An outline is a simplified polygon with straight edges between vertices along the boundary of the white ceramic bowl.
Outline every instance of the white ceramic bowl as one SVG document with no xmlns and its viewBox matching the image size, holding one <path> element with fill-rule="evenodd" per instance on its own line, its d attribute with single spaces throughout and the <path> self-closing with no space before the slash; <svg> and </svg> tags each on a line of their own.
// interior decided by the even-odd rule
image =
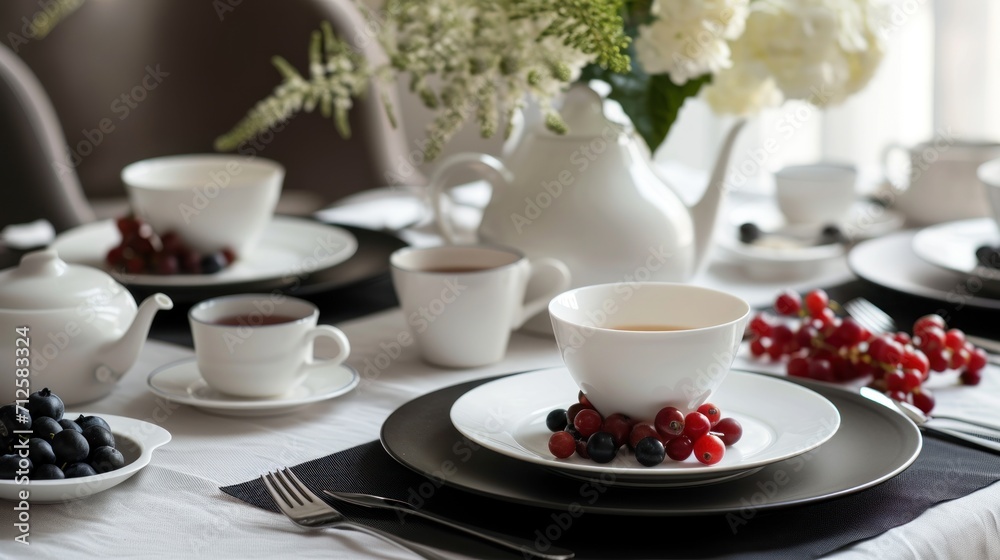
<svg viewBox="0 0 1000 560">
<path fill-rule="evenodd" d="M 847 164 L 821 162 L 821 163 L 787 166 L 776 172 L 774 176 L 778 207 L 789 222 L 794 223 L 826 224 L 843 222 L 857 198 L 856 186 L 857 178 L 857 170 L 853 165 Z"/>
<path fill-rule="evenodd" d="M 108 423 L 115 438 L 115 447 L 124 455 L 125 465 L 119 469 L 105 473 L 87 477 L 53 480 L 41 480 L 29 481 L 25 484 L 19 484 L 14 480 L 0 480 L 0 499 L 20 501 L 20 491 L 29 491 L 29 504 L 46 504 L 67 502 L 85 498 L 114 487 L 128 479 L 149 463 L 154 450 L 170 441 L 171 437 L 170 433 L 160 426 L 137 419 L 95 412 L 74 412 L 66 411 L 64 418 L 76 419 L 80 414 L 102 417 Z"/>
<path fill-rule="evenodd" d="M 581 287 L 565 292 L 550 301 L 549 311 L 557 344 L 570 375 L 601 414 L 623 413 L 637 420 L 652 421 L 659 409 L 673 405 L 683 411 L 693 410 L 708 400 L 728 374 L 740 344 L 751 310 L 747 301 L 728 293 L 687 284 L 654 282 L 622 283 Z M 622 327 L 663 326 L 685 327 L 685 330 L 659 331 L 618 330 Z"/>
<path fill-rule="evenodd" d="M 246 254 L 255 248 L 265 228 L 272 218 L 279 198 L 285 173 L 283 166 L 271 160 L 216 154 L 193 154 L 161 157 L 139 161 L 126 166 L 121 173 L 128 194 L 131 206 L 137 217 L 148 223 L 158 235 L 175 230 L 189 246 L 202 253 L 210 253 L 229 247 L 239 255 Z"/>
</svg>

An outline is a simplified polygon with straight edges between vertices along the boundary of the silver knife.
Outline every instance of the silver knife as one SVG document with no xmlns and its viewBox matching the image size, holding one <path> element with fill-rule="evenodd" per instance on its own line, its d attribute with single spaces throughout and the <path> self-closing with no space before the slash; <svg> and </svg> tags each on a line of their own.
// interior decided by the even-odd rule
<svg viewBox="0 0 1000 560">
<path fill-rule="evenodd" d="M 475 536 L 523 554 L 548 560 L 566 560 L 573 558 L 575 554 L 571 551 L 550 545 L 543 552 L 531 541 L 516 542 L 509 537 L 487 530 L 466 525 L 417 508 L 408 502 L 367 494 L 329 491 L 323 490 L 325 494 L 333 498 L 352 504 L 366 507 L 391 510 L 399 513 L 417 516 Z"/>
</svg>

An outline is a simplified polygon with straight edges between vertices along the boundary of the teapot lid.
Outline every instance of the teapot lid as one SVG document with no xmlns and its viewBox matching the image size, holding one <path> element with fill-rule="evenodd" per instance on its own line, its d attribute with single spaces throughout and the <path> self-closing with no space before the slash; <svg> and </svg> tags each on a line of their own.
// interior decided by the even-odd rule
<svg viewBox="0 0 1000 560">
<path fill-rule="evenodd" d="M 92 302 L 98 297 L 103 301 L 124 291 L 123 287 L 105 272 L 90 266 L 69 264 L 59 258 L 54 248 L 27 253 L 21 259 L 19 265 L 0 272 L 0 309 L 32 311 L 39 311 L 79 307 L 81 303 Z"/>
<path fill-rule="evenodd" d="M 622 118 L 623 113 L 618 103 L 604 99 L 600 93 L 588 85 L 579 82 L 572 85 L 563 97 L 559 111 L 568 128 L 568 136 L 597 136 L 621 133 L 625 127 Z"/>
</svg>

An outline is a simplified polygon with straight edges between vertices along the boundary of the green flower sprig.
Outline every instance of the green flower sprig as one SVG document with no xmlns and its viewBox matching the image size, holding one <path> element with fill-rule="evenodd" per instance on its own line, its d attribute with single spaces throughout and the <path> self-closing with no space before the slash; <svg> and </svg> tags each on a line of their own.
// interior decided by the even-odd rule
<svg viewBox="0 0 1000 560">
<path fill-rule="evenodd" d="M 324 22 L 320 32 L 314 32 L 310 48 L 310 78 L 306 79 L 279 55 L 272 59 L 283 80 L 271 95 L 257 103 L 233 129 L 216 139 L 215 149 L 228 152 L 300 112 L 312 112 L 318 106 L 326 117 L 333 117 L 342 136 L 349 137 L 348 114 L 354 99 L 364 94 L 370 81 L 379 80 L 391 89 L 401 75 L 408 78 L 409 87 L 436 116 L 428 127 L 424 158 L 432 161 L 466 121 L 474 117 L 483 138 L 495 135 L 503 119 L 505 135 L 510 133 L 513 114 L 524 106 L 526 97 L 533 96 L 543 110 L 548 128 L 565 133 L 566 126 L 551 102 L 576 77 L 585 65 L 593 63 L 614 72 L 628 72 L 631 63 L 626 52 L 630 40 L 624 31 L 621 15 L 622 0 L 495 0 L 389 0 L 379 15 L 359 6 L 374 25 L 368 27 L 382 30 L 377 39 L 388 56 L 388 64 L 374 66 L 345 42 L 335 36 L 329 23 Z M 392 107 L 384 96 L 381 101 L 395 126 Z"/>
</svg>

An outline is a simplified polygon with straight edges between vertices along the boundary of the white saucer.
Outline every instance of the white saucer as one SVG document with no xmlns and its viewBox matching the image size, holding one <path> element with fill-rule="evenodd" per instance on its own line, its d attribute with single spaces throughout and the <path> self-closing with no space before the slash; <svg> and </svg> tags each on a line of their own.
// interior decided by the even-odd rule
<svg viewBox="0 0 1000 560">
<path fill-rule="evenodd" d="M 576 456 L 558 460 L 548 450 L 547 444 L 551 433 L 546 426 L 546 416 L 552 409 L 565 408 L 577 401 L 578 388 L 563 366 L 511 376 L 478 386 L 460 397 L 451 408 L 450 419 L 457 430 L 474 442 L 503 455 L 549 468 L 564 475 L 597 480 L 603 484 L 648 487 L 683 486 L 720 482 L 749 474 L 766 465 L 802 454 L 821 445 L 835 434 L 840 424 L 840 413 L 831 402 L 814 391 L 778 378 L 738 371 L 730 371 L 721 387 L 710 399 L 722 409 L 723 414 L 738 419 L 744 430 L 741 440 L 729 448 L 720 463 L 704 466 L 692 457 L 680 462 L 668 459 L 653 467 L 641 466 L 627 450 L 620 450 L 617 458 L 604 465 Z"/>
<path fill-rule="evenodd" d="M 244 398 L 223 394 L 209 387 L 199 373 L 195 358 L 188 358 L 159 367 L 149 375 L 147 382 L 152 392 L 170 401 L 192 406 L 211 413 L 228 416 L 267 416 L 284 414 L 313 403 L 333 398 L 347 393 L 358 385 L 361 377 L 354 368 L 345 364 L 320 369 L 310 374 L 300 386 L 282 396 L 269 398 Z"/>
<path fill-rule="evenodd" d="M 126 274 L 108 270 L 116 280 L 126 285 L 150 287 L 198 287 L 217 286 L 286 278 L 289 285 L 299 276 L 334 266 L 350 258 L 357 251 L 357 241 L 351 233 L 342 228 L 302 218 L 275 216 L 266 229 L 257 248 L 250 254 L 242 256 L 230 266 L 214 274 L 182 274 L 174 275 Z M 83 225 L 60 234 L 50 246 L 67 262 L 87 265 L 106 270 L 105 257 L 108 251 L 120 243 L 120 235 L 113 219 Z"/>
<path fill-rule="evenodd" d="M 973 276 L 997 286 L 1000 281 L 1000 269 L 994 269 L 981 266 L 976 256 L 976 250 L 983 245 L 1000 246 L 1000 233 L 993 218 L 981 218 L 942 223 L 921 229 L 914 236 L 912 242 L 913 252 L 928 263 L 961 276 Z"/>
<path fill-rule="evenodd" d="M 772 196 L 757 196 L 743 195 L 730 201 L 729 221 L 717 230 L 716 241 L 726 257 L 742 265 L 745 272 L 755 280 L 795 280 L 822 274 L 826 266 L 833 266 L 836 261 L 842 262 L 847 250 L 844 244 L 835 243 L 816 245 L 810 241 L 816 239 L 826 224 L 790 224 L 785 220 Z M 854 241 L 875 237 L 899 229 L 903 223 L 902 215 L 870 201 L 859 199 L 852 208 L 849 216 L 836 225 Z M 763 231 L 762 242 L 747 245 L 739 240 L 739 226 L 745 223 L 753 223 Z"/>
<path fill-rule="evenodd" d="M 1000 310 L 1000 298 L 991 297 L 995 292 L 990 289 L 990 285 L 975 276 L 960 277 L 951 272 L 930 264 L 917 256 L 912 247 L 916 232 L 909 230 L 865 241 L 854 247 L 848 256 L 848 265 L 857 276 L 872 283 L 904 293 L 936 300 L 954 306 L 968 306 L 986 309 Z"/>
<path fill-rule="evenodd" d="M 115 439 L 116 447 L 122 454 L 125 460 L 125 465 L 119 469 L 87 477 L 51 480 L 30 480 L 25 484 L 20 484 L 14 480 L 0 480 L 0 499 L 19 500 L 19 494 L 26 490 L 30 492 L 30 501 L 31 505 L 61 503 L 86 498 L 114 487 L 129 479 L 150 462 L 154 451 L 171 440 L 171 434 L 163 428 L 155 424 L 132 418 L 96 412 L 65 411 L 64 418 L 72 419 L 82 415 L 102 417 L 108 424 Z"/>
</svg>

